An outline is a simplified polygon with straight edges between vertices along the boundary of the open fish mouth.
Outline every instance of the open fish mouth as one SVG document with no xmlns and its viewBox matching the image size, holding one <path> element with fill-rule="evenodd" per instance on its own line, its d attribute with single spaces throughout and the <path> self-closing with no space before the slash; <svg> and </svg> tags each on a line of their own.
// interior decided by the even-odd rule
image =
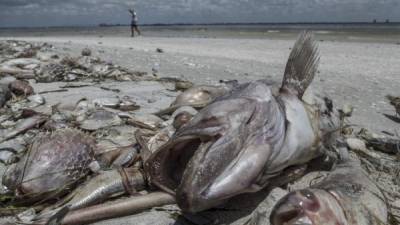
<svg viewBox="0 0 400 225">
<path fill-rule="evenodd" d="M 215 145 L 220 139 L 221 135 L 211 136 L 188 135 L 172 139 L 157 151 L 145 164 L 152 184 L 165 191 L 176 196 L 176 200 L 181 209 L 185 211 L 196 212 L 201 211 L 221 203 L 221 196 L 213 197 L 210 191 L 213 184 L 217 176 L 212 176 L 216 173 L 206 171 L 198 164 L 204 164 L 208 170 L 210 166 L 206 158 L 207 152 L 213 151 Z M 217 164 L 215 167 L 219 167 Z"/>
<path fill-rule="evenodd" d="M 202 137 L 194 135 L 188 135 L 190 136 L 185 136 L 174 139 L 173 138 L 160 149 L 147 161 L 145 165 L 149 174 L 152 183 L 167 192 L 174 195 L 179 186 L 186 167 L 196 151 L 206 146 L 210 147 L 215 142 L 212 137 Z"/>
</svg>

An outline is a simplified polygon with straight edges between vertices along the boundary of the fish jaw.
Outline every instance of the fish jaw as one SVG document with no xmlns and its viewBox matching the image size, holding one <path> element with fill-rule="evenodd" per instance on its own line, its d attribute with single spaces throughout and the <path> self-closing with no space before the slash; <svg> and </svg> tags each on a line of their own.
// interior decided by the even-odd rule
<svg viewBox="0 0 400 225">
<path fill-rule="evenodd" d="M 176 199 L 179 206 L 183 211 L 194 213 L 208 209 L 221 204 L 228 199 L 241 193 L 257 191 L 260 187 L 255 185 L 256 181 L 271 153 L 269 146 L 249 146 L 245 148 L 240 148 L 240 142 L 231 139 L 229 146 L 225 146 L 226 151 L 238 152 L 236 154 L 230 155 L 225 154 L 226 152 L 221 151 L 217 153 L 211 153 L 215 148 L 219 150 L 220 143 L 226 140 L 221 139 L 209 146 L 205 145 L 205 148 L 198 149 L 192 159 L 188 164 L 182 178 L 181 183 L 177 189 L 176 194 Z M 224 158 L 224 163 L 219 162 L 218 165 L 210 158 L 219 158 Z M 221 169 L 210 170 L 210 168 L 219 168 Z"/>
<path fill-rule="evenodd" d="M 245 84 L 228 96 L 223 96 L 203 109 L 186 124 L 177 131 L 170 141 L 153 154 L 146 165 L 152 183 L 165 191 L 176 194 L 177 203 L 183 211 L 194 213 L 217 206 L 231 197 L 243 193 L 256 191 L 264 187 L 265 183 L 259 184 L 260 178 L 270 162 L 271 155 L 281 149 L 285 138 L 285 115 L 281 106 L 272 94 L 269 86 L 259 81 Z"/>
<path fill-rule="evenodd" d="M 280 200 L 275 206 L 270 217 L 270 221 L 272 225 L 347 225 L 346 217 L 342 207 L 341 206 L 335 196 L 324 190 L 316 189 L 302 189 L 304 190 L 295 191 L 290 193 Z"/>
</svg>

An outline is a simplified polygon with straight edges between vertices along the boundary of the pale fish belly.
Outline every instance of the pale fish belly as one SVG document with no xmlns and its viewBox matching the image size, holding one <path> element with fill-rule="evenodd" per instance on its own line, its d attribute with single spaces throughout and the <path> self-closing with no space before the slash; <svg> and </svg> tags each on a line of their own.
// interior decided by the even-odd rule
<svg viewBox="0 0 400 225">
<path fill-rule="evenodd" d="M 313 118 L 309 114 L 302 101 L 297 98 L 297 96 L 290 95 L 286 95 L 281 98 L 285 106 L 285 110 L 287 122 L 286 134 L 283 146 L 279 152 L 271 157 L 269 169 L 269 173 L 273 174 L 278 172 L 289 166 L 299 164 L 305 163 L 317 156 L 317 152 L 318 134 L 313 127 L 313 121 L 309 118 Z"/>
</svg>

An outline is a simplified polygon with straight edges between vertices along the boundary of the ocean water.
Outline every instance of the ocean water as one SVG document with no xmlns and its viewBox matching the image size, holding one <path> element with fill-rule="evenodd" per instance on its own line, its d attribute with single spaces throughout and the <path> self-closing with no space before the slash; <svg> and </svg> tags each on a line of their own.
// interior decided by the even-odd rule
<svg viewBox="0 0 400 225">
<path fill-rule="evenodd" d="M 382 23 L 377 24 L 361 23 L 357 23 L 335 24 L 331 23 L 329 24 L 264 24 L 242 25 L 155 25 L 139 26 L 142 32 L 144 37 L 173 37 L 177 38 L 181 37 L 190 38 L 265 38 L 293 39 L 301 30 L 313 30 L 318 38 L 322 40 L 353 41 L 371 41 L 400 43 L 400 23 L 390 23 L 386 24 Z M 0 37 L 40 36 L 86 36 L 109 37 L 130 37 L 130 26 L 112 26 L 104 27 L 94 26 L 92 27 L 60 27 L 38 28 L 0 28 Z"/>
</svg>

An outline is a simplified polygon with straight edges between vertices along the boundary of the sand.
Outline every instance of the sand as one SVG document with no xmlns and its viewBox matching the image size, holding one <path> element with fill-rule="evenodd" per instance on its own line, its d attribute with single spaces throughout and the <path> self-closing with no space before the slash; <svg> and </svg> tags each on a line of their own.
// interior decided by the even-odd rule
<svg viewBox="0 0 400 225">
<path fill-rule="evenodd" d="M 24 37 L 4 37 L 0 39 L 15 39 L 36 42 L 46 42 L 54 45 L 59 52 L 77 55 L 85 47 L 92 49 L 93 55 L 125 67 L 156 74 L 162 77 L 182 77 L 198 84 L 215 83 L 222 79 L 237 80 L 243 82 L 267 78 L 280 84 L 283 75 L 285 64 L 295 39 L 294 35 L 280 39 L 261 39 L 195 38 L 140 37 L 136 38 L 122 37 L 74 36 L 62 35 L 64 36 Z M 386 94 L 400 95 L 400 45 L 378 41 L 368 42 L 346 41 L 337 41 L 333 40 L 319 41 L 321 60 L 319 71 L 312 87 L 313 92 L 328 94 L 333 100 L 335 105 L 340 108 L 343 104 L 351 104 L 354 108 L 354 113 L 349 122 L 356 126 L 368 128 L 376 132 L 386 131 L 393 133 L 400 132 L 400 126 L 384 117 L 381 113 L 394 114 L 394 110 L 385 99 Z M 170 213 L 152 212 L 101 222 L 97 224 L 184 224 L 170 219 Z M 257 204 L 246 197 L 240 197 L 236 205 L 237 209 L 223 209 L 217 214 L 213 212 L 214 216 L 218 215 L 220 222 L 240 224 L 247 219 L 242 217 L 248 215 Z M 58 84 L 39 84 L 34 87 L 43 90 L 57 88 Z M 129 94 L 129 88 L 136 89 L 144 89 L 136 85 L 127 83 L 122 88 Z M 103 84 L 108 87 L 113 87 L 114 83 Z M 163 49 L 162 53 L 156 52 L 157 48 Z M 162 106 L 170 104 L 164 101 Z M 52 95 L 56 101 L 57 95 Z"/>
<path fill-rule="evenodd" d="M 235 79 L 242 82 L 267 78 L 279 83 L 282 78 L 285 64 L 295 37 L 282 39 L 238 39 L 216 38 L 180 38 L 142 37 L 137 38 L 85 36 L 74 36 L 28 37 L 17 37 L 21 40 L 52 43 L 59 51 L 78 54 L 84 46 L 92 49 L 94 54 L 120 65 L 140 71 L 155 72 L 160 76 L 171 77 L 183 77 L 199 84 L 204 83 L 214 83 L 221 79 Z M 394 114 L 394 110 L 385 99 L 386 94 L 400 95 L 400 45 L 376 41 L 370 42 L 338 41 L 331 40 L 327 41 L 319 41 L 321 60 L 319 71 L 313 85 L 313 91 L 317 93 L 326 93 L 332 98 L 336 106 L 340 107 L 344 104 L 350 104 L 355 108 L 350 123 L 368 128 L 376 132 L 384 131 L 395 133 L 399 131 L 399 125 L 387 119 L 381 113 Z M 156 52 L 156 48 L 160 48 L 165 52 L 161 53 Z M 11 37 L 3 37 L 0 39 L 14 39 Z"/>
</svg>

